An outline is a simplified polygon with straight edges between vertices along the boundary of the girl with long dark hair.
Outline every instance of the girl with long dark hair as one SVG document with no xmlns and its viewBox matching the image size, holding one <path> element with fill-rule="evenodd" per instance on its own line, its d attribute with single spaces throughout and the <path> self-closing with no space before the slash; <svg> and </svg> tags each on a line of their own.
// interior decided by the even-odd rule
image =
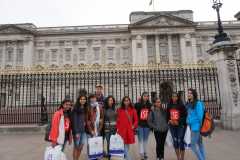
<svg viewBox="0 0 240 160">
<path fill-rule="evenodd" d="M 108 96 L 105 101 L 104 104 L 104 128 L 103 126 L 104 130 L 104 137 L 106 138 L 107 144 L 107 154 L 106 156 L 110 158 L 109 152 L 110 138 L 112 134 L 113 136 L 116 132 L 116 124 L 117 114 L 115 108 L 115 98 L 112 96 Z"/>
<path fill-rule="evenodd" d="M 172 92 L 172 97 L 169 104 L 168 103 L 167 111 L 169 127 L 173 139 L 173 143 L 175 150 L 177 158 L 177 160 L 184 160 L 185 146 L 184 141 L 184 137 L 186 129 L 186 122 L 187 112 L 186 108 L 181 100 L 179 95 L 175 92 L 173 94 Z"/>
<path fill-rule="evenodd" d="M 77 100 L 72 112 L 72 128 L 74 143 L 73 156 L 73 160 L 78 160 L 79 158 L 83 147 L 86 142 L 87 137 L 86 134 L 85 128 L 87 119 L 88 106 L 87 101 L 87 97 L 84 95 L 80 95 L 77 99 Z"/>
<path fill-rule="evenodd" d="M 196 90 L 192 89 L 188 89 L 188 96 L 187 111 L 188 109 L 187 123 L 190 127 L 191 133 L 191 148 L 198 160 L 204 160 L 206 159 L 204 146 L 202 141 L 202 137 L 200 134 L 201 125 L 203 120 L 204 112 L 205 108 L 204 107 L 204 103 L 198 99 L 197 93 Z"/>
<path fill-rule="evenodd" d="M 52 147 L 55 147 L 57 145 L 62 145 L 62 151 L 64 150 L 66 142 L 69 141 L 69 144 L 71 144 L 71 138 L 72 140 L 71 133 L 71 132 L 70 114 L 69 114 L 71 111 L 72 101 L 69 99 L 64 99 L 61 104 L 57 111 L 54 114 L 52 118 L 51 125 L 51 129 L 49 135 L 49 140 L 51 141 L 52 145 Z"/>
<path fill-rule="evenodd" d="M 137 127 L 138 123 L 138 119 L 136 111 L 133 105 L 132 104 L 131 99 L 127 96 L 126 96 L 122 99 L 121 106 L 117 111 L 117 124 L 116 122 L 117 133 L 122 137 L 124 142 L 125 158 L 127 160 L 131 160 L 131 155 L 130 157 L 129 150 L 130 144 L 134 144 L 135 142 L 135 136 L 134 131 Z"/>
<path fill-rule="evenodd" d="M 139 120 L 137 132 L 138 134 L 138 138 L 139 152 L 141 159 L 142 160 L 147 159 L 147 147 L 148 139 L 150 131 L 149 125 L 148 125 L 147 121 L 149 113 L 151 109 L 152 105 L 150 102 L 149 98 L 149 94 L 147 92 L 143 92 L 141 97 L 141 101 L 135 104 L 135 108 L 137 111 L 138 118 Z"/>
</svg>

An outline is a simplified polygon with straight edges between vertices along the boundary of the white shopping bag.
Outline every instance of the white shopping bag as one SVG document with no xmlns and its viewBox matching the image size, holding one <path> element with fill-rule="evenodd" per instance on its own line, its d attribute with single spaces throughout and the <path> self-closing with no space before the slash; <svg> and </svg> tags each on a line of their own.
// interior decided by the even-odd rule
<svg viewBox="0 0 240 160">
<path fill-rule="evenodd" d="M 111 155 L 111 158 L 123 158 L 124 156 L 124 143 L 122 137 L 118 134 L 114 134 L 116 135 L 112 135 L 110 138 L 109 154 Z"/>
<path fill-rule="evenodd" d="M 65 155 L 61 150 L 62 150 L 62 146 L 60 145 L 58 145 L 53 148 L 52 146 L 46 147 L 44 156 L 44 160 L 66 160 L 66 156 Z"/>
<path fill-rule="evenodd" d="M 64 152 L 61 152 L 60 160 L 67 160 L 67 158 Z"/>
<path fill-rule="evenodd" d="M 103 156 L 103 137 L 99 137 L 101 136 L 97 137 L 88 138 L 88 155 L 89 159 L 93 159 L 102 158 Z"/>
<path fill-rule="evenodd" d="M 170 130 L 168 130 L 168 131 L 165 143 L 168 147 L 172 147 L 173 145 L 173 140 Z"/>
<path fill-rule="evenodd" d="M 189 149 L 191 144 L 191 131 L 189 126 L 187 126 L 187 127 L 184 138 L 185 148 L 185 149 Z"/>
</svg>

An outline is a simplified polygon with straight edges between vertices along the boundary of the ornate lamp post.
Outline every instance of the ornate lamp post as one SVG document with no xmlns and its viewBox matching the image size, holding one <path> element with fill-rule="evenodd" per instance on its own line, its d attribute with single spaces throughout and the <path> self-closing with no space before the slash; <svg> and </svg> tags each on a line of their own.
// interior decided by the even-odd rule
<svg viewBox="0 0 240 160">
<path fill-rule="evenodd" d="M 230 39 L 227 34 L 223 31 L 223 28 L 220 16 L 220 9 L 222 6 L 223 5 L 220 0 L 213 0 L 213 4 L 212 8 L 216 10 L 217 14 L 218 22 L 218 33 L 219 34 L 215 35 L 215 39 L 213 43 L 215 43 L 225 41 L 230 41 Z"/>
</svg>

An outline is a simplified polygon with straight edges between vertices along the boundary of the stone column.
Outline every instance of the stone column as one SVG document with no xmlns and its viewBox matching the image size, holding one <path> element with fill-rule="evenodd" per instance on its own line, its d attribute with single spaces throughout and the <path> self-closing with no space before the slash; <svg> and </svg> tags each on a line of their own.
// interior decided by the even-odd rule
<svg viewBox="0 0 240 160">
<path fill-rule="evenodd" d="M 187 56 L 186 51 L 187 53 L 186 48 L 185 34 L 181 34 L 180 37 L 180 48 L 181 52 L 182 62 L 184 64 L 188 62 Z"/>
<path fill-rule="evenodd" d="M 193 63 L 197 63 L 197 44 L 195 35 L 191 35 L 192 51 Z"/>
<path fill-rule="evenodd" d="M 4 69 L 5 68 L 6 62 L 6 41 L 4 41 L 2 51 L 2 60 L 1 65 Z"/>
<path fill-rule="evenodd" d="M 23 59 L 23 63 L 24 67 L 30 67 L 32 66 L 32 62 L 34 53 L 34 41 L 33 37 L 28 37 L 24 44 L 24 48 Z"/>
<path fill-rule="evenodd" d="M 168 37 L 168 44 L 169 58 L 169 64 L 173 64 L 173 59 L 172 46 L 172 42 L 171 35 L 167 35 Z"/>
<path fill-rule="evenodd" d="M 155 41 L 156 55 L 156 63 L 159 64 L 160 64 L 160 54 L 159 41 L 159 35 L 155 35 Z"/>
<path fill-rule="evenodd" d="M 217 68 L 218 74 L 219 86 L 221 103 L 222 107 L 221 114 L 221 121 L 223 128 L 233 130 L 240 129 L 240 93 L 239 78 L 239 74 L 237 69 L 236 58 L 236 51 L 238 48 L 237 44 L 232 43 L 227 41 L 223 42 L 220 42 L 213 45 L 213 47 L 207 52 L 211 55 L 210 58 L 214 61 Z"/>
<path fill-rule="evenodd" d="M 142 57 L 143 59 L 142 63 L 144 64 L 148 64 L 148 58 L 147 43 L 147 36 L 146 35 L 142 35 Z"/>
<path fill-rule="evenodd" d="M 137 45 L 136 36 L 132 36 L 131 40 L 132 38 L 132 61 L 133 65 L 137 64 Z"/>
</svg>

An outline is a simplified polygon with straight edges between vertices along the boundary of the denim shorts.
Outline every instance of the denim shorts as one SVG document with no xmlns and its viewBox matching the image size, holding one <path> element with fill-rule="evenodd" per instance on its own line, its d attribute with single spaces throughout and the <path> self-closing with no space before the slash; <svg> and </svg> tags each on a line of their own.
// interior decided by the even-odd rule
<svg viewBox="0 0 240 160">
<path fill-rule="evenodd" d="M 186 129 L 185 125 L 184 127 L 182 127 L 170 126 L 170 130 L 173 140 L 173 144 L 175 149 L 179 149 L 184 150 L 185 148 L 184 138 Z"/>
<path fill-rule="evenodd" d="M 74 141 L 74 147 L 80 147 L 80 145 L 82 145 L 86 144 L 87 140 L 87 136 L 85 132 L 81 133 L 78 134 L 80 134 L 80 138 L 77 139 L 75 134 L 73 137 Z"/>
</svg>

